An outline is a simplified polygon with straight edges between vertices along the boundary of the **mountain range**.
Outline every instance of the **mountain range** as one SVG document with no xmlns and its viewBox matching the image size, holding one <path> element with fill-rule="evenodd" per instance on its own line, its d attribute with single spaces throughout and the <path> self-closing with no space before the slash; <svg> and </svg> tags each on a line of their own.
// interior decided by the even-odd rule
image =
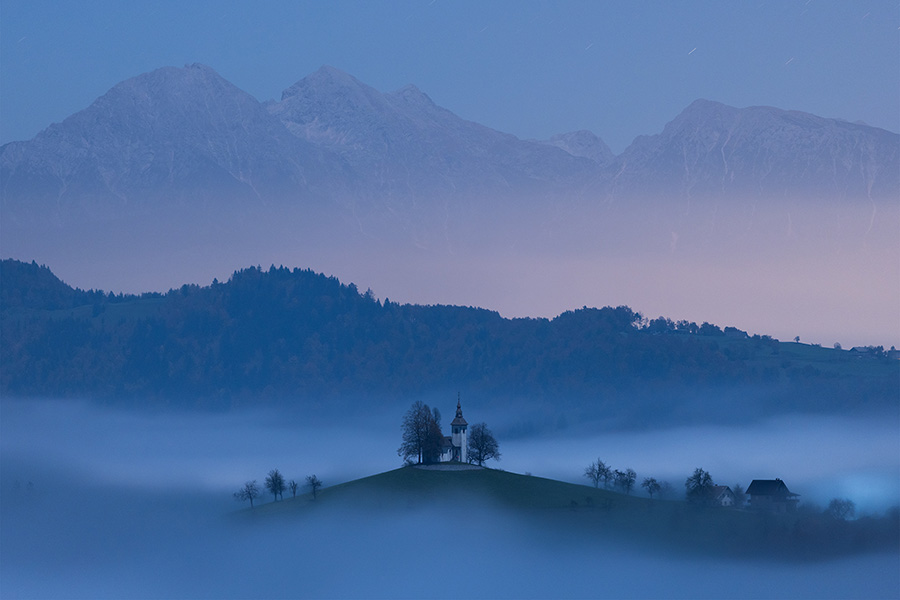
<svg viewBox="0 0 900 600">
<path fill-rule="evenodd" d="M 532 271 L 535 257 L 556 262 L 642 259 L 715 260 L 728 256 L 786 260 L 797 270 L 796 259 L 812 256 L 865 261 L 897 252 L 900 211 L 900 135 L 864 125 L 768 107 L 735 108 L 707 100 L 693 102 L 658 134 L 639 137 L 618 156 L 593 132 L 562 133 L 547 140 L 524 140 L 457 117 L 412 85 L 385 94 L 328 65 L 285 89 L 279 101 L 260 102 L 202 64 L 166 67 L 121 82 L 83 110 L 39 133 L 34 139 L 0 146 L 0 254 L 54 264 L 61 274 L 83 286 L 143 291 L 221 276 L 251 262 L 312 266 L 359 281 L 361 273 L 390 293 L 409 294 L 410 287 L 397 288 L 396 271 L 420 274 L 419 289 L 463 289 L 453 274 L 461 260 L 496 261 L 493 271 Z M 461 292 L 461 297 L 440 297 L 443 302 L 470 299 L 510 312 L 547 313 L 546 304 L 525 306 Z M 879 270 L 894 272 L 892 261 Z M 567 271 L 557 264 L 547 271 Z"/>
<path fill-rule="evenodd" d="M 381 93 L 340 70 L 326 66 L 284 90 L 280 101 L 260 103 L 206 66 L 196 64 L 181 68 L 165 67 L 118 84 L 83 111 L 47 128 L 30 141 L 8 143 L 0 149 L 3 213 L 15 222 L 53 218 L 63 223 L 135 210 L 152 210 L 158 204 L 203 200 L 214 201 L 325 203 L 347 200 L 384 206 L 384 210 L 423 199 L 481 197 L 517 198 L 559 193 L 595 200 L 630 199 L 656 193 L 675 198 L 717 194 L 775 198 L 797 195 L 823 200 L 896 199 L 900 183 L 900 136 L 880 129 L 766 107 L 739 109 L 700 99 L 688 107 L 657 135 L 639 137 L 618 157 L 594 134 L 584 131 L 558 135 L 546 141 L 527 141 L 457 117 L 411 85 L 391 93 Z"/>
</svg>

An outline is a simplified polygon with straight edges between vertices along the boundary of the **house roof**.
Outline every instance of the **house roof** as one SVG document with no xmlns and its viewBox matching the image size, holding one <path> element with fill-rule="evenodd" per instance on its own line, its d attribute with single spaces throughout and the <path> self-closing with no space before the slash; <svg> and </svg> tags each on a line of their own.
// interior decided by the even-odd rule
<svg viewBox="0 0 900 600">
<path fill-rule="evenodd" d="M 782 480 L 777 478 L 772 480 L 753 480 L 745 492 L 749 495 L 772 496 L 781 496 L 786 497 L 799 496 L 799 494 L 791 493 Z"/>
<path fill-rule="evenodd" d="M 729 486 L 717 485 L 712 487 L 712 494 L 714 498 L 719 498 L 724 495 L 728 495 L 735 496 Z"/>
</svg>

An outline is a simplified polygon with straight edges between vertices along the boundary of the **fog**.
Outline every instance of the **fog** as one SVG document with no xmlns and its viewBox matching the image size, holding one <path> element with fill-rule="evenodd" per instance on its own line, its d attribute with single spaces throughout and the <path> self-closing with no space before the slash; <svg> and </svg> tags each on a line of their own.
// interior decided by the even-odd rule
<svg viewBox="0 0 900 600">
<path fill-rule="evenodd" d="M 231 495 L 244 480 L 262 479 L 274 467 L 298 482 L 314 472 L 328 485 L 398 467 L 399 415 L 373 409 L 366 417 L 347 418 L 340 426 L 304 416 L 262 412 L 217 414 L 124 412 L 67 401 L 21 402 L 4 399 L 0 407 L 0 594 L 4 598 L 398 597 L 835 598 L 895 598 L 900 590 L 898 555 L 855 556 L 836 560 L 790 564 L 678 556 L 647 548 L 643 540 L 619 541 L 583 534 L 574 536 L 492 505 L 442 503 L 374 510 L 327 505 L 296 518 L 246 520 Z M 827 501 L 830 496 L 851 497 L 864 513 L 897 503 L 900 470 L 896 421 L 799 417 L 787 418 L 747 428 L 699 427 L 650 431 L 502 438 L 507 424 L 493 417 L 503 456 L 497 467 L 578 482 L 585 465 L 599 456 L 617 468 L 633 467 L 639 475 L 670 479 L 677 487 L 695 466 L 704 466 L 721 484 L 749 483 L 749 478 L 782 477 L 803 500 Z M 465 414 L 471 423 L 482 420 L 473 407 Z M 264 494 L 256 503 L 271 502 Z"/>
<path fill-rule="evenodd" d="M 800 501 L 824 506 L 833 497 L 852 498 L 861 513 L 878 512 L 900 504 L 900 441 L 897 418 L 849 418 L 799 415 L 774 419 L 749 426 L 699 426 L 632 432 L 614 432 L 596 436 L 575 433 L 530 439 L 515 439 L 504 444 L 503 468 L 578 483 L 587 482 L 575 467 L 598 457 L 616 469 L 634 468 L 640 478 L 651 477 L 670 482 L 682 494 L 684 480 L 698 466 L 710 472 L 717 484 L 748 486 L 753 479 L 783 478 L 792 492 L 801 494 Z"/>
</svg>

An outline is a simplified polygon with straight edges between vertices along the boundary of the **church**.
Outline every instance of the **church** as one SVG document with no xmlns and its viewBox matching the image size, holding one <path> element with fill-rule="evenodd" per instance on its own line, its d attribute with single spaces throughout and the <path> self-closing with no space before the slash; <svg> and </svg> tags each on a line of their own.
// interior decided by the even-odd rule
<svg viewBox="0 0 900 600">
<path fill-rule="evenodd" d="M 453 461 L 467 463 L 467 422 L 463 416 L 460 402 L 458 398 L 455 416 L 451 424 L 451 436 L 444 436 L 441 447 L 440 462 L 448 462 Z"/>
</svg>

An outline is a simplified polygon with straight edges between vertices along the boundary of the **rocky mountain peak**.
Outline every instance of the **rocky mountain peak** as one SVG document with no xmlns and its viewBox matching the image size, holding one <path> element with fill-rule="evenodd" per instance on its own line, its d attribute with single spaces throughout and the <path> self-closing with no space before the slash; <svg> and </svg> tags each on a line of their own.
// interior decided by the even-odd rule
<svg viewBox="0 0 900 600">
<path fill-rule="evenodd" d="M 428 95 L 423 92 L 415 85 L 409 84 L 391 93 L 390 96 L 411 105 L 415 105 L 425 107 L 435 107 L 436 105 Z"/>
<path fill-rule="evenodd" d="M 30 199 L 51 202 L 61 218 L 89 203 L 91 213 L 110 212 L 148 202 L 171 201 L 183 195 L 191 197 L 258 197 L 275 190 L 296 189 L 296 183 L 307 178 L 297 166 L 299 159 L 318 162 L 319 152 L 290 134 L 255 98 L 230 83 L 207 65 L 193 64 L 182 68 L 165 67 L 122 81 L 83 110 L 46 129 L 30 141 L 4 147 L 0 159 L 4 182 L 4 210 L 27 211 L 18 203 Z M 84 203 L 85 198 L 103 198 L 102 202 Z M 27 155 L 27 170 L 20 161 Z"/>
<path fill-rule="evenodd" d="M 609 146 L 593 133 L 586 130 L 577 131 L 554 135 L 548 140 L 543 143 L 560 148 L 574 156 L 587 158 L 600 165 L 607 165 L 616 158 Z"/>
<path fill-rule="evenodd" d="M 291 86 L 283 91 L 281 98 L 282 102 L 288 101 L 292 98 L 305 96 L 313 94 L 322 96 L 344 90 L 345 95 L 349 89 L 358 94 L 367 95 L 375 91 L 346 72 L 328 65 L 324 65 L 315 72 L 301 79 Z"/>
<path fill-rule="evenodd" d="M 628 190 L 633 194 L 658 193 L 687 196 L 710 195 L 794 196 L 828 198 L 896 196 L 900 178 L 896 165 L 900 156 L 900 136 L 886 131 L 801 112 L 762 106 L 737 108 L 706 100 L 696 100 L 667 125 L 660 134 L 640 137 L 619 157 L 615 184 L 619 193 Z"/>
</svg>

